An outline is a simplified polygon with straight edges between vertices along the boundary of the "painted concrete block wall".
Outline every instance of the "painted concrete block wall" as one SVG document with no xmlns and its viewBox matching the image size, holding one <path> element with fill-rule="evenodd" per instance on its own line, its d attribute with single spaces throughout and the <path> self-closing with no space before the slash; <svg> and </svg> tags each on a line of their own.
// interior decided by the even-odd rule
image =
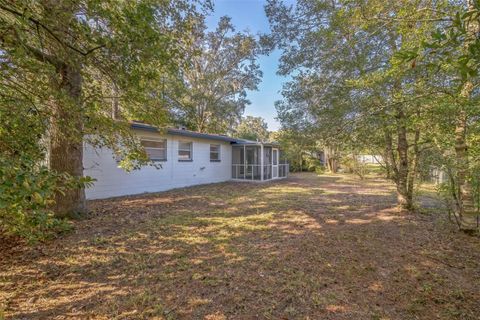
<svg viewBox="0 0 480 320">
<path fill-rule="evenodd" d="M 139 136 L 147 138 L 167 138 L 167 161 L 158 162 L 163 167 L 159 169 L 152 166 L 145 166 L 138 170 L 127 172 L 120 168 L 109 149 L 95 149 L 88 145 L 84 146 L 84 175 L 89 176 L 97 180 L 92 187 L 86 189 L 86 199 L 98 199 L 150 192 L 158 192 L 181 187 L 226 181 L 231 179 L 231 161 L 232 149 L 230 143 L 219 141 L 184 137 L 182 136 L 168 135 L 161 137 L 158 133 L 137 130 Z M 179 141 L 193 142 L 193 162 L 178 162 L 178 145 Z M 210 162 L 210 144 L 217 144 L 221 145 L 220 162 Z"/>
</svg>

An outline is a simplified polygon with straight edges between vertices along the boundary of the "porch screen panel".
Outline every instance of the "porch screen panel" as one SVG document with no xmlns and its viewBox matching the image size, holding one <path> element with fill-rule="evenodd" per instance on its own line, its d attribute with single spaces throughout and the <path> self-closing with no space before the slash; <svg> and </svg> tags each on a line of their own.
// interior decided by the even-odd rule
<svg viewBox="0 0 480 320">
<path fill-rule="evenodd" d="M 284 152 L 281 150 L 278 151 L 279 155 L 279 177 L 287 177 L 288 173 L 288 166 L 286 158 Z"/>
<path fill-rule="evenodd" d="M 277 177 L 279 176 L 278 173 L 279 168 L 278 163 L 278 149 L 276 149 L 272 151 L 272 177 L 278 178 Z"/>
<path fill-rule="evenodd" d="M 268 180 L 272 178 L 272 148 L 270 147 L 264 147 L 264 180 Z"/>
<path fill-rule="evenodd" d="M 244 162 L 244 150 L 243 146 L 239 147 L 233 147 L 232 150 L 232 178 L 235 179 L 244 179 L 245 177 Z"/>
<path fill-rule="evenodd" d="M 260 158 L 260 147 L 254 146 L 249 146 L 245 149 L 246 155 L 245 153 L 246 163 L 246 174 L 245 172 L 246 179 L 257 180 L 261 180 L 261 176 L 260 174 L 261 170 L 260 165 L 261 167 Z"/>
</svg>

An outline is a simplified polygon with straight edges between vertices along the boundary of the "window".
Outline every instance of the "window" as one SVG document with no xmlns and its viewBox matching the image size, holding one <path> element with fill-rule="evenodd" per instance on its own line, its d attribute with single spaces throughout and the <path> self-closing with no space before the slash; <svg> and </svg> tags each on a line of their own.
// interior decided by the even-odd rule
<svg viewBox="0 0 480 320">
<path fill-rule="evenodd" d="M 210 144 L 210 161 L 213 162 L 220 162 L 220 145 L 218 144 Z"/>
<path fill-rule="evenodd" d="M 144 148 L 150 160 L 155 161 L 166 161 L 167 159 L 167 140 L 141 140 L 141 144 Z"/>
<path fill-rule="evenodd" d="M 181 142 L 180 140 L 179 144 L 178 153 L 178 157 L 179 161 L 192 161 L 192 147 L 193 143 L 191 142 Z"/>
</svg>

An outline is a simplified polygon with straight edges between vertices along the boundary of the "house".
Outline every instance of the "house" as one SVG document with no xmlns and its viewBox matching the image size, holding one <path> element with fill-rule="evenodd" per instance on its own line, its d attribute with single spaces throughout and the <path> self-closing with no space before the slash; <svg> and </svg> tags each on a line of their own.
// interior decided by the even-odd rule
<svg viewBox="0 0 480 320">
<path fill-rule="evenodd" d="M 366 164 L 382 164 L 383 162 L 383 157 L 379 155 L 363 154 L 358 156 L 357 158 L 359 162 Z"/>
<path fill-rule="evenodd" d="M 133 122 L 130 127 L 140 139 L 143 146 L 150 159 L 161 166 L 147 165 L 138 170 L 128 172 L 119 167 L 112 150 L 106 149 L 96 149 L 86 144 L 84 150 L 84 175 L 96 179 L 95 183 L 85 191 L 87 199 L 98 199 L 152 192 L 156 192 L 193 185 L 213 183 L 231 180 L 240 181 L 266 181 L 287 177 L 289 172 L 289 166 L 282 158 L 278 143 L 264 143 L 234 138 L 223 135 L 200 133 L 183 129 L 169 129 L 163 134 L 155 127 L 141 123 Z"/>
</svg>

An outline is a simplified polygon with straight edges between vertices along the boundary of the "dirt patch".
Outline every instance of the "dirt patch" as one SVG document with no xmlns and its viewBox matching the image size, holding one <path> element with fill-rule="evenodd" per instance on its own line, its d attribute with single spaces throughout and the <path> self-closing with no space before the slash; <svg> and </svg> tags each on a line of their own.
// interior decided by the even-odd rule
<svg viewBox="0 0 480 320">
<path fill-rule="evenodd" d="M 43 245 L 16 250 L 0 260 L 0 315 L 14 319 L 62 319 L 73 318 L 108 319 L 258 319 L 479 319 L 480 310 L 480 240 L 457 232 L 429 197 L 427 214 L 411 214 L 397 210 L 392 185 L 381 179 L 358 180 L 349 176 L 317 176 L 313 174 L 300 174 L 283 181 L 261 184 L 239 183 L 225 183 L 189 188 L 162 193 L 90 202 L 92 213 L 89 219 L 75 222 L 75 229 L 71 234 Z"/>
</svg>

